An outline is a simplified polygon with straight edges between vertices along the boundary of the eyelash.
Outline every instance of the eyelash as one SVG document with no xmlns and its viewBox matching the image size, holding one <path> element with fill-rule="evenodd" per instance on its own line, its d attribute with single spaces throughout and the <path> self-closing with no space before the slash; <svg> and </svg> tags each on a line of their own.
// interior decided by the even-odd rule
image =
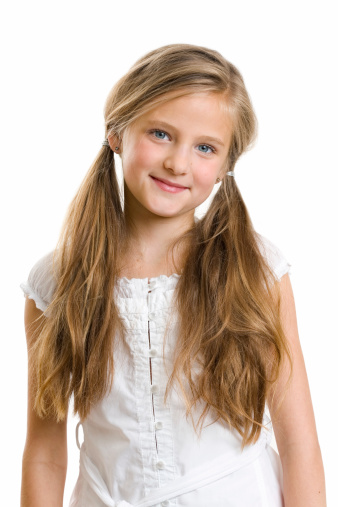
<svg viewBox="0 0 338 507">
<path fill-rule="evenodd" d="M 149 131 L 149 133 L 154 135 L 154 134 L 159 132 L 164 134 L 168 137 L 170 137 L 168 133 L 163 130 L 159 129 L 153 129 Z M 198 146 L 204 146 L 210 149 L 212 154 L 216 152 L 215 148 L 207 144 L 201 144 Z M 163 139 L 158 138 L 155 136 L 158 139 L 162 140 Z M 206 152 L 201 152 L 204 153 Z M 208 154 L 210 153 L 205 153 Z"/>
</svg>

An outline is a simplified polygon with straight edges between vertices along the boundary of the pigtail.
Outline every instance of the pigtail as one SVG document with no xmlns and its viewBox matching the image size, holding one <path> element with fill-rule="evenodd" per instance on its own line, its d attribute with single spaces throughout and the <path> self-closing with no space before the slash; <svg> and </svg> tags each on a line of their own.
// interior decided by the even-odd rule
<svg viewBox="0 0 338 507">
<path fill-rule="evenodd" d="M 237 430 L 243 438 L 243 445 L 255 442 L 258 438 L 261 430 L 266 399 L 269 389 L 277 377 L 284 353 L 288 354 L 285 338 L 280 324 L 278 304 L 272 294 L 271 281 L 273 274 L 261 254 L 250 218 L 234 178 L 226 177 L 215 196 L 204 218 L 196 224 L 190 234 L 194 237 L 188 258 L 194 258 L 194 262 L 187 262 L 178 284 L 176 304 L 179 310 L 181 326 L 172 375 L 167 390 L 177 381 L 183 391 L 187 406 L 187 416 L 202 401 L 204 406 L 197 424 L 201 429 L 207 413 L 211 412 L 215 420 L 221 420 Z"/>
<path fill-rule="evenodd" d="M 110 148 L 103 146 L 70 206 L 58 245 L 54 254 L 54 268 L 58 281 L 53 301 L 48 309 L 49 315 L 35 345 L 34 355 L 37 387 L 35 407 L 40 416 L 52 415 L 61 421 L 65 416 L 70 396 L 74 394 L 74 412 L 78 412 L 81 418 L 85 418 L 89 411 L 92 403 L 100 399 L 109 388 L 113 377 L 113 366 L 114 336 L 123 333 L 123 328 L 114 299 L 114 288 L 117 276 L 117 265 L 124 234 L 124 217 L 121 203 L 120 192 L 115 172 L 114 153 Z"/>
</svg>

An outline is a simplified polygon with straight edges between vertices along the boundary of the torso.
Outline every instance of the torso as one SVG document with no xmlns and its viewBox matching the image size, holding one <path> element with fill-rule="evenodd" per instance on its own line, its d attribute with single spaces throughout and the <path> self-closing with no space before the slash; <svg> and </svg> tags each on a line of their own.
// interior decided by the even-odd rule
<svg viewBox="0 0 338 507">
<path fill-rule="evenodd" d="M 120 278 L 116 288 L 119 311 L 126 329 L 125 340 L 116 340 L 114 352 L 115 371 L 112 389 L 102 400 L 93 406 L 88 416 L 83 422 L 84 442 L 81 448 L 80 461 L 80 476 L 72 498 L 71 507 L 112 507 L 119 502 L 127 507 L 143 505 L 148 506 L 161 505 L 205 507 L 224 507 L 249 505 L 253 507 L 282 507 L 281 489 L 266 450 L 266 434 L 262 432 L 260 443 L 242 452 L 240 436 L 219 421 L 215 421 L 212 413 L 208 414 L 200 436 L 194 429 L 191 417 L 186 417 L 185 399 L 177 385 L 170 390 L 168 400 L 164 399 L 167 384 L 173 365 L 175 345 L 179 335 L 178 315 L 174 307 L 174 297 L 178 276 L 166 277 L 149 277 L 149 272 L 129 269 L 128 274 L 147 275 L 133 280 Z M 195 406 L 192 419 L 197 422 L 204 407 L 202 403 Z M 189 485 L 191 478 L 194 482 L 188 491 L 178 491 L 179 480 Z M 203 485 L 203 480 L 217 464 L 216 470 L 211 483 Z M 173 487 L 173 492 L 160 500 L 162 487 Z M 155 492 L 157 501 L 149 501 Z M 224 472 L 221 478 L 217 475 Z"/>
</svg>

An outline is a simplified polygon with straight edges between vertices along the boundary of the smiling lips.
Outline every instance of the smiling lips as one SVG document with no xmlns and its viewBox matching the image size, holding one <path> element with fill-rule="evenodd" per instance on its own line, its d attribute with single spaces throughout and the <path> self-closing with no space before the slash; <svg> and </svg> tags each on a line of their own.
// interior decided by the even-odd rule
<svg viewBox="0 0 338 507">
<path fill-rule="evenodd" d="M 176 193 L 181 192 L 189 188 L 169 181 L 164 179 L 156 178 L 152 175 L 151 177 L 158 187 L 165 191 L 172 193 Z"/>
</svg>

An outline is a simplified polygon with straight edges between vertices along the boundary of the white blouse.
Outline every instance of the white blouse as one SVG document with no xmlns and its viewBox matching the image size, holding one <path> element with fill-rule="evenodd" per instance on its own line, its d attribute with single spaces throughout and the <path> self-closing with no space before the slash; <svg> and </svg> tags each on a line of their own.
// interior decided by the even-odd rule
<svg viewBox="0 0 338 507">
<path fill-rule="evenodd" d="M 84 438 L 80 451 L 80 468 L 79 475 L 70 503 L 70 507 L 152 507 L 159 506 L 220 507 L 283 507 L 280 460 L 269 444 L 272 429 L 263 430 L 258 442 L 241 450 L 241 439 L 236 431 L 219 422 L 213 422 L 212 416 L 207 416 L 200 436 L 194 431 L 191 418 L 185 416 L 185 404 L 179 389 L 172 389 L 165 405 L 164 394 L 171 367 L 177 332 L 177 316 L 173 308 L 172 300 L 179 274 L 145 279 L 119 279 L 116 289 L 116 301 L 127 331 L 126 341 L 117 340 L 115 356 L 115 375 L 111 392 L 92 408 L 87 418 L 82 422 Z M 37 307 L 46 313 L 56 285 L 51 270 L 52 252 L 38 261 L 31 271 L 27 282 L 21 285 L 24 293 L 35 301 Z M 279 250 L 260 235 L 262 250 L 278 280 L 289 271 L 289 265 Z M 194 411 L 194 419 L 197 423 L 202 406 Z M 163 339 L 166 325 L 168 333 L 164 344 Z"/>
</svg>

